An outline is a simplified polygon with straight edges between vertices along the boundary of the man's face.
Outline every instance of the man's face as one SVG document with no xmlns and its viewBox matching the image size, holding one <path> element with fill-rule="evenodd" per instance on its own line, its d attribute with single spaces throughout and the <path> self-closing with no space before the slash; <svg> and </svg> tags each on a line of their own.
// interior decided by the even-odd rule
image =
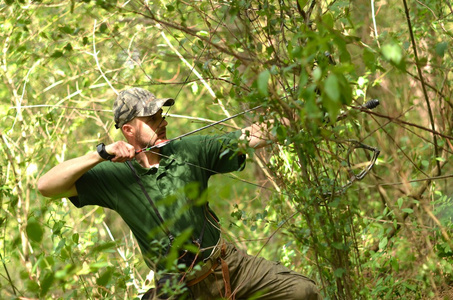
<svg viewBox="0 0 453 300">
<path fill-rule="evenodd" d="M 157 113 L 151 116 L 145 117 L 139 117 L 135 118 L 136 135 L 135 136 L 136 140 L 142 148 L 154 145 L 159 142 L 167 139 L 166 136 L 166 127 L 168 123 L 165 118 L 162 114 L 162 108 Z"/>
</svg>

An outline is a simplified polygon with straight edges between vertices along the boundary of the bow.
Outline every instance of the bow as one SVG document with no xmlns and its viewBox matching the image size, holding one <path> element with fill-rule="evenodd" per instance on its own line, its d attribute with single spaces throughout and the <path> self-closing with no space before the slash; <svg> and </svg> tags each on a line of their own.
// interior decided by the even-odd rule
<svg viewBox="0 0 453 300">
<path fill-rule="evenodd" d="M 349 145 L 346 156 L 346 165 L 349 178 L 348 182 L 334 192 L 330 192 L 322 193 L 323 197 L 330 197 L 333 195 L 338 195 L 342 194 L 356 181 L 362 180 L 371 170 L 374 166 L 380 153 L 379 149 L 365 144 L 356 140 L 349 139 L 347 140 L 337 142 L 341 144 L 347 143 Z M 144 152 L 152 152 L 152 149 L 160 148 L 176 140 L 179 140 L 185 137 L 201 131 L 247 113 L 261 108 L 264 105 L 259 105 L 213 123 L 202 127 L 168 140 L 163 141 L 155 145 L 136 150 L 136 154 Z M 350 160 L 351 153 L 357 149 L 364 149 L 373 153 L 372 158 L 364 169 L 358 173 L 353 173 L 353 167 Z M 361 106 L 352 108 L 364 111 L 373 109 L 380 105 L 379 99 L 373 99 L 368 101 Z M 258 186 L 265 189 L 282 194 L 289 195 L 289 194 L 266 187 L 235 177 L 233 178 L 235 179 L 251 185 Z M 348 112 L 343 112 L 337 117 L 337 121 L 343 120 L 348 116 Z M 166 157 L 166 156 L 158 152 L 153 152 L 161 156 Z M 218 173 L 212 170 L 208 170 L 214 173 Z M 194 167 L 204 168 L 200 166 L 196 166 Z M 328 121 L 328 118 L 324 119 Z"/>
<path fill-rule="evenodd" d="M 201 131 L 208 128 L 224 122 L 249 112 L 252 111 L 256 110 L 262 107 L 262 105 L 260 105 L 255 107 L 241 112 L 234 115 L 215 122 L 211 124 L 202 127 L 176 137 L 168 140 L 166 140 L 155 145 L 136 150 L 136 154 L 143 152 L 149 151 L 156 148 L 160 148 L 174 141 L 190 135 Z"/>
</svg>

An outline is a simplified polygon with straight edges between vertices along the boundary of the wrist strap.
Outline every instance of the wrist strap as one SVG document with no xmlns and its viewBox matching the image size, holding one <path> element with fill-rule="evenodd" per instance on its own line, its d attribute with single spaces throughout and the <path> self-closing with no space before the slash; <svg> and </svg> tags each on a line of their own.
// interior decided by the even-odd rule
<svg viewBox="0 0 453 300">
<path fill-rule="evenodd" d="M 106 151 L 104 143 L 101 143 L 97 145 L 97 151 L 101 158 L 102 158 L 106 160 L 110 160 L 114 158 L 116 156 L 111 154 L 110 154 Z"/>
</svg>

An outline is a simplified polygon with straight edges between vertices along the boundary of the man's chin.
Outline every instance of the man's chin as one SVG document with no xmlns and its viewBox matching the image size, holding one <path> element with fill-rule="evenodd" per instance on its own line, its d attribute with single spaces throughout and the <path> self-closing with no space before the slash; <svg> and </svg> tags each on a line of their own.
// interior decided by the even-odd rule
<svg viewBox="0 0 453 300">
<path fill-rule="evenodd" d="M 164 138 L 160 139 L 159 139 L 153 144 L 156 146 L 169 140 L 166 139 Z"/>
</svg>

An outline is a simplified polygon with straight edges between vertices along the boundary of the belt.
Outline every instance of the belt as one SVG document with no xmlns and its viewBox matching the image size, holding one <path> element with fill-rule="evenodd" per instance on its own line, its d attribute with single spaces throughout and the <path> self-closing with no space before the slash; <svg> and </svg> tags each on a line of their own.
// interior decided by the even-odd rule
<svg viewBox="0 0 453 300">
<path fill-rule="evenodd" d="M 211 255 L 207 258 L 203 260 L 204 263 L 200 265 L 201 269 L 195 271 L 187 275 L 185 279 L 186 281 L 186 286 L 190 287 L 200 282 L 212 273 L 213 273 L 216 268 L 220 265 L 220 258 L 224 253 L 226 245 L 223 239 L 220 238 Z"/>
</svg>

